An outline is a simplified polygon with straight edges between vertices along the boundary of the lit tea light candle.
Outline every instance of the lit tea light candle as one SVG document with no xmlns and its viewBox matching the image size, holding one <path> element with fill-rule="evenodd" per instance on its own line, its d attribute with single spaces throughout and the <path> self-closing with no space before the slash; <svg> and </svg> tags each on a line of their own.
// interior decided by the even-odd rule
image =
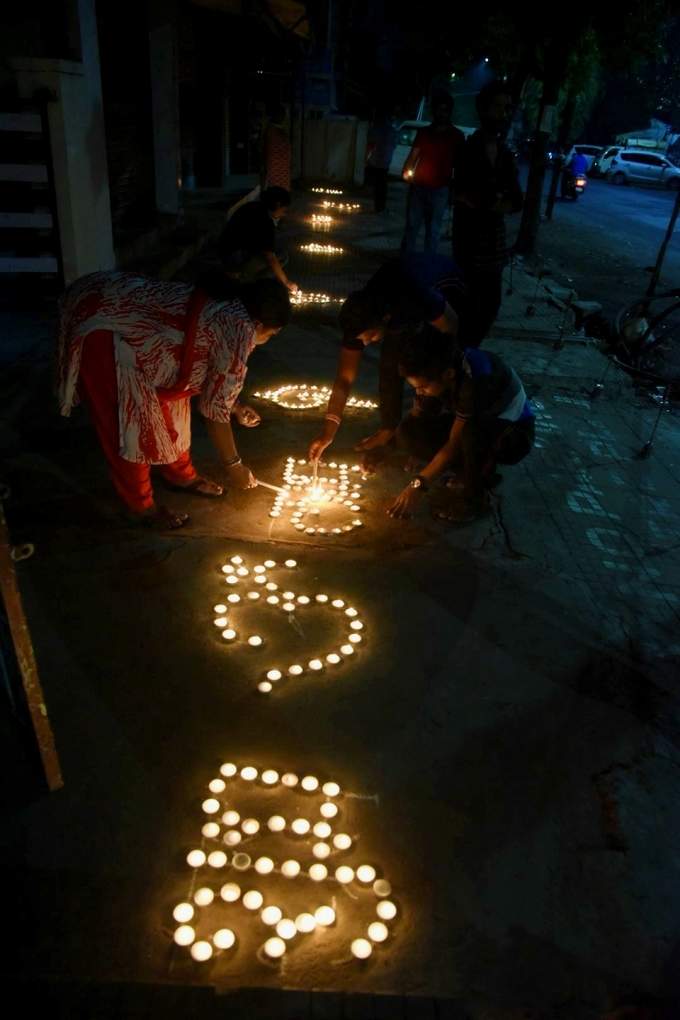
<svg viewBox="0 0 680 1020">
<path fill-rule="evenodd" d="M 276 561 L 272 560 L 273 559 L 269 559 L 264 561 L 264 566 L 268 569 L 272 569 L 276 567 Z"/>
<path fill-rule="evenodd" d="M 324 818 L 329 819 L 336 817 L 339 811 L 338 806 L 332 803 L 325 803 L 320 806 L 320 813 Z"/>
<path fill-rule="evenodd" d="M 349 641 L 353 644 L 359 644 L 363 640 L 361 634 L 354 632 L 349 635 Z"/>
<path fill-rule="evenodd" d="M 282 593 L 282 597 L 287 601 L 292 601 L 295 597 L 295 593 L 290 591 L 287 591 Z"/>
<path fill-rule="evenodd" d="M 331 605 L 335 608 L 342 609 L 345 605 L 345 604 L 344 600 L 338 598 L 333 600 L 332 601 Z"/>
<path fill-rule="evenodd" d="M 259 599 L 261 594 L 257 591 L 254 590 L 247 593 L 247 598 L 251 600 L 251 601 L 255 601 Z"/>
<path fill-rule="evenodd" d="M 272 692 L 274 686 L 268 681 L 264 680 L 259 682 L 257 686 L 259 692 L 267 694 Z"/>
<path fill-rule="evenodd" d="M 196 905 L 201 906 L 208 906 L 213 902 L 214 896 L 213 890 L 207 887 L 200 887 L 195 893 L 193 898 Z"/>
<path fill-rule="evenodd" d="M 316 777 L 309 775 L 302 778 L 301 784 L 302 788 L 307 792 L 313 792 L 318 789 L 319 785 L 319 781 Z"/>
<path fill-rule="evenodd" d="M 204 962 L 211 958 L 213 954 L 213 949 L 211 944 L 206 941 L 201 940 L 194 943 L 191 947 L 190 952 L 193 959 L 198 962 Z"/>
<path fill-rule="evenodd" d="M 222 572 L 226 574 L 230 574 L 234 573 L 235 569 L 231 564 L 226 564 L 221 568 Z"/>
<path fill-rule="evenodd" d="M 248 639 L 248 644 L 253 647 L 259 647 L 263 644 L 263 640 L 261 636 L 257 635 L 251 635 Z"/>
<path fill-rule="evenodd" d="M 242 564 L 243 562 L 242 558 L 238 555 L 235 555 L 231 557 L 231 563 L 238 566 Z"/>
<path fill-rule="evenodd" d="M 226 616 L 217 617 L 214 621 L 215 627 L 223 628 L 227 625 L 228 619 Z"/>
<path fill-rule="evenodd" d="M 332 830 L 330 826 L 326 821 L 315 823 L 313 830 L 313 834 L 320 839 L 325 840 L 330 836 Z"/>
<path fill-rule="evenodd" d="M 230 929 L 224 928 L 218 930 L 213 937 L 213 943 L 217 948 L 225 950 L 233 947 L 236 940 L 234 932 Z"/>
<path fill-rule="evenodd" d="M 369 958 L 372 953 L 372 945 L 367 939 L 359 938 L 352 941 L 351 946 L 351 952 L 357 959 L 364 960 Z"/>
<path fill-rule="evenodd" d="M 181 902 L 173 909 L 173 916 L 174 920 L 180 923 L 185 923 L 191 920 L 194 915 L 194 908 L 189 902 Z"/>
<path fill-rule="evenodd" d="M 226 788 L 226 783 L 221 779 L 216 778 L 211 781 L 208 786 L 210 792 L 217 794 L 222 793 Z"/>
<path fill-rule="evenodd" d="M 376 912 L 379 918 L 384 921 L 391 920 L 395 918 L 397 914 L 397 906 L 391 901 L 383 898 L 376 906 Z"/>
<path fill-rule="evenodd" d="M 333 837 L 333 843 L 337 850 L 348 850 L 352 845 L 352 839 L 347 833 L 339 833 Z"/>
<path fill-rule="evenodd" d="M 235 593 L 231 593 L 227 598 L 227 601 L 232 604 L 238 604 L 241 600 L 241 596 Z"/>
<path fill-rule="evenodd" d="M 230 846 L 234 846 L 238 845 L 241 841 L 242 835 L 239 831 L 234 829 L 226 832 L 223 837 L 223 841 L 226 845 Z"/>
<path fill-rule="evenodd" d="M 263 909 L 260 916 L 264 924 L 271 926 L 278 924 L 282 917 L 282 911 L 278 906 L 270 905 Z"/>
<path fill-rule="evenodd" d="M 371 940 L 376 943 L 382 943 L 388 938 L 389 932 L 387 927 L 384 923 L 377 921 L 370 924 L 368 928 L 368 935 Z"/>
<path fill-rule="evenodd" d="M 262 772 L 261 776 L 262 782 L 266 785 L 270 786 L 276 784 L 279 779 L 279 773 L 273 769 L 269 769 Z"/>
<path fill-rule="evenodd" d="M 245 566 L 241 566 L 236 570 L 236 574 L 241 577 L 245 577 L 249 575 L 249 571 Z"/>
<path fill-rule="evenodd" d="M 303 672 L 303 667 L 298 664 L 294 664 L 289 667 L 288 672 L 291 676 L 300 676 Z"/>
<path fill-rule="evenodd" d="M 290 602 L 287 602 L 282 605 L 282 609 L 287 612 L 292 612 L 294 611 L 296 607 L 294 603 Z"/>
<path fill-rule="evenodd" d="M 219 604 L 214 606 L 214 612 L 219 615 L 223 615 L 227 613 L 227 606 L 224 604 Z"/>
<path fill-rule="evenodd" d="M 225 812 L 222 817 L 223 823 L 229 826 L 233 826 L 238 824 L 240 820 L 240 814 L 236 810 L 230 809 Z"/>
<path fill-rule="evenodd" d="M 206 855 L 201 849 L 193 849 L 187 856 L 186 860 L 190 867 L 197 868 L 205 864 L 206 859 Z"/>
<path fill-rule="evenodd" d="M 243 896 L 242 902 L 245 908 L 249 910 L 258 910 L 262 907 L 263 901 L 263 896 L 258 890 L 248 890 Z"/>
<path fill-rule="evenodd" d="M 344 865 L 336 869 L 335 874 L 336 880 L 341 884 L 350 884 L 354 879 L 354 871 L 351 867 Z"/>
<path fill-rule="evenodd" d="M 241 895 L 241 890 L 237 883 L 230 882 L 223 885 L 220 890 L 220 896 L 222 900 L 229 903 L 238 901 Z"/>
<path fill-rule="evenodd" d="M 195 929 L 189 925 L 181 925 L 174 931 L 173 939 L 176 944 L 184 947 L 189 946 L 194 942 L 195 936 Z"/>
<path fill-rule="evenodd" d="M 270 817 L 267 823 L 269 829 L 273 832 L 279 832 L 284 830 L 286 826 L 286 821 L 284 817 L 279 815 L 275 815 Z"/>
<path fill-rule="evenodd" d="M 292 773 L 285 773 L 282 777 L 281 781 L 286 787 L 291 788 L 295 787 L 299 783 L 299 778 L 296 774 Z"/>
<path fill-rule="evenodd" d="M 261 574 L 266 572 L 266 567 L 263 565 L 256 565 L 253 569 L 253 573 L 256 574 Z"/>
<path fill-rule="evenodd" d="M 254 867 L 257 872 L 262 875 L 270 874 L 274 869 L 274 863 L 272 859 L 268 857 L 260 857 L 255 862 Z"/>
<path fill-rule="evenodd" d="M 345 614 L 349 617 L 353 618 L 358 616 L 358 611 L 353 607 L 349 607 L 345 610 Z"/>
<path fill-rule="evenodd" d="M 319 659 L 314 659 L 309 661 L 308 666 L 313 671 L 318 671 L 322 670 L 323 666 L 323 662 Z"/>
<path fill-rule="evenodd" d="M 251 865 L 251 857 L 246 853 L 235 853 L 232 862 L 232 866 L 239 871 L 245 871 L 249 869 Z"/>
<path fill-rule="evenodd" d="M 271 605 L 277 605 L 281 602 L 277 595 L 271 595 L 267 597 L 266 602 Z"/>
<path fill-rule="evenodd" d="M 297 933 L 297 929 L 295 923 L 290 919 L 285 918 L 279 921 L 276 926 L 277 935 L 284 940 L 291 940 Z"/>
<path fill-rule="evenodd" d="M 259 574 L 261 575 L 256 575 L 253 580 L 256 582 L 254 583 L 263 584 L 266 582 L 266 575 L 263 575 Z"/>
<path fill-rule="evenodd" d="M 326 657 L 326 662 L 332 665 L 338 665 L 341 661 L 341 657 L 336 653 L 329 653 Z"/>
<path fill-rule="evenodd" d="M 328 595 L 324 594 L 318 594 L 314 597 L 316 601 L 321 604 L 326 604 L 329 600 Z"/>
<path fill-rule="evenodd" d="M 267 941 L 264 944 L 264 951 L 267 956 L 273 959 L 279 959 L 286 953 L 286 944 L 284 940 L 277 936 L 265 940 Z"/>
<path fill-rule="evenodd" d="M 254 781 L 258 776 L 258 770 L 254 767 L 250 766 L 246 766 L 241 769 L 240 775 L 243 780 L 248 781 Z"/>
<path fill-rule="evenodd" d="M 307 819 L 301 818 L 295 818 L 291 825 L 292 831 L 297 835 L 306 835 L 311 828 L 310 823 Z"/>
<path fill-rule="evenodd" d="M 341 793 L 341 789 L 338 783 L 333 781 L 329 781 L 324 784 L 322 790 L 325 796 L 330 797 L 336 797 Z"/>
<path fill-rule="evenodd" d="M 214 814 L 220 809 L 220 805 L 219 801 L 213 798 L 209 798 L 203 801 L 202 806 L 203 811 L 207 814 Z"/>
<path fill-rule="evenodd" d="M 242 831 L 248 835 L 254 835 L 260 830 L 260 824 L 258 820 L 254 818 L 248 818 L 242 821 L 241 825 Z"/>
<path fill-rule="evenodd" d="M 356 873 L 357 879 L 364 884 L 370 884 L 375 880 L 376 876 L 375 868 L 367 864 L 361 865 L 357 868 Z"/>
<path fill-rule="evenodd" d="M 342 645 L 340 650 L 343 656 L 349 656 L 354 654 L 354 648 L 352 644 Z"/>
<path fill-rule="evenodd" d="M 334 924 L 336 917 L 335 911 L 332 907 L 324 905 L 320 907 L 315 911 L 314 916 L 317 924 L 323 927 L 328 927 Z"/>
<path fill-rule="evenodd" d="M 323 842 L 315 843 L 312 849 L 313 855 L 320 860 L 324 860 L 331 854 L 331 848 L 327 843 Z"/>
<path fill-rule="evenodd" d="M 267 582 L 266 585 L 266 589 L 273 592 L 278 590 L 278 586 L 276 583 L 272 582 Z"/>
<path fill-rule="evenodd" d="M 309 913 L 300 913 L 295 920 L 295 926 L 298 932 L 306 934 L 314 931 L 317 925 L 315 917 Z"/>
<path fill-rule="evenodd" d="M 235 776 L 238 770 L 236 765 L 232 763 L 223 763 L 220 768 L 220 772 L 223 776 L 227 778 L 231 778 Z"/>
<path fill-rule="evenodd" d="M 220 827 L 217 823 L 213 822 L 207 822 L 202 828 L 202 834 L 207 838 L 215 838 L 219 835 L 220 831 Z"/>
<path fill-rule="evenodd" d="M 222 851 L 213 851 L 208 857 L 208 865 L 216 869 L 223 868 L 227 862 L 227 855 Z"/>
<path fill-rule="evenodd" d="M 385 879 L 377 879 L 373 885 L 373 891 L 376 896 L 380 898 L 388 897 L 391 893 L 391 884 Z"/>
<path fill-rule="evenodd" d="M 291 879 L 296 877 L 300 874 L 301 866 L 299 862 L 293 859 L 284 861 L 281 867 L 281 872 L 284 877 Z"/>
<path fill-rule="evenodd" d="M 310 867 L 308 872 L 310 879 L 316 882 L 324 881 L 328 876 L 328 870 L 324 864 L 316 863 Z"/>
<path fill-rule="evenodd" d="M 268 680 L 273 682 L 277 682 L 282 678 L 282 674 L 280 670 L 276 669 L 270 669 L 266 675 Z"/>
<path fill-rule="evenodd" d="M 362 621 L 358 620 L 353 620 L 350 624 L 350 628 L 355 631 L 359 631 L 364 629 L 364 625 Z"/>
<path fill-rule="evenodd" d="M 237 637 L 237 631 L 232 628 L 226 628 L 222 633 L 222 638 L 227 642 L 233 642 Z"/>
<path fill-rule="evenodd" d="M 298 604 L 302 605 L 306 605 L 310 604 L 310 598 L 305 595 L 299 595 L 296 600 Z"/>
</svg>

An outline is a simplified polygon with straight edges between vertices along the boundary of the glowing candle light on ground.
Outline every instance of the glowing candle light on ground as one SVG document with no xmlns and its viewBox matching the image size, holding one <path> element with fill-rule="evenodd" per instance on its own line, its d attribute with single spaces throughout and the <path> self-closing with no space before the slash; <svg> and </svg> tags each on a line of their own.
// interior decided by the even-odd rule
<svg viewBox="0 0 680 1020">
<path fill-rule="evenodd" d="M 371 940 L 376 943 L 382 943 L 388 938 L 389 932 L 387 926 L 383 923 L 378 921 L 370 924 L 368 930 L 368 935 Z"/>
<path fill-rule="evenodd" d="M 390 895 L 392 890 L 390 882 L 385 879 L 377 879 L 373 885 L 373 890 L 376 896 L 380 898 L 387 897 Z"/>
<path fill-rule="evenodd" d="M 341 661 L 341 656 L 336 653 L 331 653 L 326 656 L 326 661 L 331 665 L 338 665 Z"/>
<path fill-rule="evenodd" d="M 217 823 L 213 822 L 207 822 L 202 828 L 202 834 L 207 838 L 215 838 L 219 835 L 220 831 L 220 827 Z"/>
<path fill-rule="evenodd" d="M 201 887 L 194 893 L 194 902 L 199 906 L 208 906 L 213 902 L 214 896 L 213 890 L 207 887 Z"/>
<path fill-rule="evenodd" d="M 298 776 L 296 774 L 288 772 L 282 776 L 282 782 L 286 787 L 291 788 L 295 787 L 298 784 L 299 780 Z"/>
<path fill-rule="evenodd" d="M 316 863 L 309 868 L 309 876 L 313 881 L 318 882 L 324 881 L 328 876 L 328 870 L 324 864 Z"/>
<path fill-rule="evenodd" d="M 273 959 L 279 959 L 286 953 L 286 944 L 284 940 L 277 936 L 267 940 L 264 945 L 264 951 L 267 956 Z"/>
<path fill-rule="evenodd" d="M 207 814 L 214 814 L 220 809 L 220 805 L 219 801 L 213 798 L 209 798 L 204 800 L 202 806 L 203 811 Z"/>
<path fill-rule="evenodd" d="M 323 821 L 315 824 L 313 828 L 313 834 L 320 839 L 327 839 L 331 834 L 332 830 L 330 825 L 327 822 Z"/>
<path fill-rule="evenodd" d="M 223 604 L 218 604 L 213 607 L 216 614 L 221 615 L 225 614 L 227 611 L 227 606 Z"/>
<path fill-rule="evenodd" d="M 272 926 L 278 924 L 282 917 L 282 911 L 278 906 L 270 905 L 263 909 L 260 916 L 264 924 Z"/>
<path fill-rule="evenodd" d="M 313 932 L 317 925 L 315 917 L 309 913 L 300 913 L 295 920 L 295 926 L 298 932 L 305 934 Z"/>
<path fill-rule="evenodd" d="M 258 890 L 249 890 L 243 895 L 243 899 L 242 901 L 245 908 L 249 910 L 258 910 L 261 908 L 263 901 L 263 896 Z"/>
<path fill-rule="evenodd" d="M 284 877 L 291 879 L 296 877 L 300 874 L 301 866 L 299 862 L 295 860 L 290 859 L 285 861 L 284 861 L 281 867 L 281 872 Z"/>
<path fill-rule="evenodd" d="M 243 780 L 248 781 L 253 781 L 257 778 L 258 774 L 258 770 L 254 767 L 250 766 L 246 766 L 241 769 L 240 775 Z"/>
<path fill-rule="evenodd" d="M 223 631 L 221 636 L 225 641 L 230 643 L 234 641 L 237 637 L 237 631 L 232 628 L 228 628 Z"/>
<path fill-rule="evenodd" d="M 311 826 L 309 820 L 302 818 L 297 818 L 292 821 L 291 828 L 296 835 L 306 835 L 310 830 Z"/>
<path fill-rule="evenodd" d="M 213 954 L 213 949 L 210 943 L 206 941 L 197 941 L 191 947 L 190 952 L 194 960 L 198 962 L 204 962 L 211 958 Z"/>
<path fill-rule="evenodd" d="M 272 669 L 267 672 L 267 679 L 273 682 L 279 681 L 282 677 L 281 671 L 277 669 Z"/>
<path fill-rule="evenodd" d="M 213 793 L 218 794 L 222 792 L 226 789 L 226 783 L 221 779 L 213 779 L 209 784 L 209 790 Z"/>
<path fill-rule="evenodd" d="M 189 946 L 194 942 L 195 936 L 195 932 L 194 928 L 188 925 L 181 925 L 175 930 L 173 938 L 175 943 L 180 946 Z"/>
<path fill-rule="evenodd" d="M 372 953 L 372 947 L 370 942 L 363 938 L 359 938 L 352 941 L 351 946 L 351 953 L 358 959 L 364 960 L 370 957 Z"/>
<path fill-rule="evenodd" d="M 224 929 L 220 929 L 214 934 L 213 939 L 214 944 L 217 948 L 225 950 L 234 946 L 236 940 L 234 932 L 231 929 L 225 928 Z"/>
<path fill-rule="evenodd" d="M 185 923 L 191 920 L 194 915 L 194 908 L 190 903 L 182 902 L 175 907 L 173 911 L 173 916 L 174 920 L 180 923 Z"/>
<path fill-rule="evenodd" d="M 330 803 L 323 803 L 320 808 L 320 812 L 324 818 L 328 818 L 327 819 L 335 817 L 338 813 L 338 808 L 336 804 Z"/>
<path fill-rule="evenodd" d="M 338 882 L 342 884 L 350 884 L 354 879 L 354 870 L 348 866 L 341 866 L 335 870 L 335 877 Z"/>
<path fill-rule="evenodd" d="M 270 786 L 276 784 L 279 779 L 279 773 L 272 769 L 267 769 L 262 772 L 261 778 L 263 783 Z"/>
<path fill-rule="evenodd" d="M 376 871 L 371 865 L 361 865 L 357 868 L 356 873 L 357 879 L 364 884 L 370 884 L 376 879 Z"/>
<path fill-rule="evenodd" d="M 315 844 L 312 849 L 313 855 L 320 860 L 324 860 L 331 854 L 331 848 L 327 843 L 321 842 Z"/>
<path fill-rule="evenodd" d="M 262 875 L 270 874 L 274 869 L 274 863 L 272 859 L 268 857 L 260 857 L 255 862 L 254 867 L 257 872 Z"/>
<path fill-rule="evenodd" d="M 220 768 L 220 773 L 224 776 L 228 778 L 234 777 L 237 773 L 238 769 L 236 765 L 232 763 L 223 763 Z"/>
<path fill-rule="evenodd" d="M 354 653 L 354 649 L 353 645 L 349 644 L 350 645 L 343 645 L 340 650 L 343 656 L 350 656 Z"/>
<path fill-rule="evenodd" d="M 231 883 L 226 883 L 221 887 L 220 896 L 225 902 L 237 902 L 241 895 L 241 890 L 238 884 L 230 882 Z"/>
<path fill-rule="evenodd" d="M 336 849 L 344 851 L 350 849 L 352 845 L 352 839 L 347 833 L 341 833 L 333 836 L 333 843 Z"/>
<path fill-rule="evenodd" d="M 296 936 L 297 930 L 295 923 L 291 919 L 285 918 L 277 923 L 276 928 L 277 935 L 282 939 L 289 940 Z"/>
<path fill-rule="evenodd" d="M 227 862 L 227 855 L 222 851 L 213 851 L 208 857 L 208 865 L 217 869 L 224 867 Z"/>
<path fill-rule="evenodd" d="M 289 667 L 288 671 L 291 676 L 300 676 L 303 672 L 303 667 L 298 664 L 294 664 Z"/>
<path fill-rule="evenodd" d="M 206 855 L 201 849 L 196 849 L 189 852 L 187 856 L 187 862 L 190 867 L 197 868 L 205 864 L 206 859 Z"/>
<path fill-rule="evenodd" d="M 335 911 L 332 907 L 324 905 L 318 908 L 315 912 L 314 916 L 317 924 L 323 927 L 328 927 L 335 923 L 336 917 Z"/>
<path fill-rule="evenodd" d="M 313 792 L 317 790 L 319 786 L 319 781 L 316 777 L 309 775 L 302 778 L 301 784 L 302 788 L 307 792 Z"/>
<path fill-rule="evenodd" d="M 329 781 L 323 784 L 322 791 L 326 797 L 336 797 L 340 794 L 341 790 L 340 785 L 333 781 Z"/>
<path fill-rule="evenodd" d="M 234 829 L 228 831 L 224 834 L 223 841 L 227 846 L 235 846 L 239 844 L 242 839 L 242 835 L 239 831 Z"/>
<path fill-rule="evenodd" d="M 258 635 L 251 635 L 248 639 L 248 644 L 252 647 L 258 647 L 262 646 L 263 642 L 263 638 Z"/>
<path fill-rule="evenodd" d="M 232 809 L 228 809 L 222 816 L 222 820 L 225 825 L 232 826 L 237 825 L 240 820 L 240 814 L 236 811 Z"/>
<path fill-rule="evenodd" d="M 260 828 L 260 824 L 258 820 L 254 818 L 249 818 L 244 820 L 241 824 L 244 833 L 249 835 L 253 835 L 257 833 Z"/>
</svg>

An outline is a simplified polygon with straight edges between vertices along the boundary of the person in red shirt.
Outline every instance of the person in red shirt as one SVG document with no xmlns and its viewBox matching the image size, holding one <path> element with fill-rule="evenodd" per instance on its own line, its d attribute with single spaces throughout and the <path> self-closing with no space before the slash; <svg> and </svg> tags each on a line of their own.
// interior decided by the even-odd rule
<svg viewBox="0 0 680 1020">
<path fill-rule="evenodd" d="M 407 253 L 415 250 L 420 229 L 424 224 L 425 234 L 424 251 L 437 252 L 444 214 L 449 200 L 449 191 L 454 170 L 465 141 L 463 133 L 451 123 L 453 100 L 448 94 L 441 93 L 433 99 L 433 122 L 427 127 L 419 130 L 403 169 L 403 177 L 410 185 L 407 208 L 406 228 L 402 242 L 402 251 Z"/>
</svg>

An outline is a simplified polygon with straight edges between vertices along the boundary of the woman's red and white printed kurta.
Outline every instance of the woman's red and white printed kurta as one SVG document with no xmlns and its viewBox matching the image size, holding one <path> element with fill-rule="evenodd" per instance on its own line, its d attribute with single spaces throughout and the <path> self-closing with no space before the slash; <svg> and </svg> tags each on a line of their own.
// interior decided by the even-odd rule
<svg viewBox="0 0 680 1020">
<path fill-rule="evenodd" d="M 233 406 L 244 384 L 249 356 L 255 344 L 255 326 L 240 301 L 206 301 L 198 319 L 193 362 L 187 386 L 187 399 L 162 400 L 156 390 L 176 386 L 185 334 L 186 317 L 192 286 L 181 283 L 153 281 L 125 273 L 101 272 L 81 278 L 68 289 L 62 301 L 59 346 L 59 396 L 61 413 L 67 416 L 78 401 L 78 381 L 83 345 L 88 335 L 108 330 L 113 336 L 118 393 L 119 453 L 124 460 L 140 464 L 172 464 L 190 448 L 190 396 L 198 394 L 198 409 L 209 420 L 228 423 Z"/>
</svg>

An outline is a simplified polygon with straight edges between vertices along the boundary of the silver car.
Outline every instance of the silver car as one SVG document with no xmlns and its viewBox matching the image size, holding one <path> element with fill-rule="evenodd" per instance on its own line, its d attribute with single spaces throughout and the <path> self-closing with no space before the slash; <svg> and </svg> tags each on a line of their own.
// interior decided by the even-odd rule
<svg viewBox="0 0 680 1020">
<path fill-rule="evenodd" d="M 670 189 L 676 189 L 680 187 L 680 169 L 667 158 L 661 154 L 642 150 L 622 149 L 612 158 L 606 173 L 606 179 L 615 184 L 645 183 L 664 186 Z"/>
</svg>

